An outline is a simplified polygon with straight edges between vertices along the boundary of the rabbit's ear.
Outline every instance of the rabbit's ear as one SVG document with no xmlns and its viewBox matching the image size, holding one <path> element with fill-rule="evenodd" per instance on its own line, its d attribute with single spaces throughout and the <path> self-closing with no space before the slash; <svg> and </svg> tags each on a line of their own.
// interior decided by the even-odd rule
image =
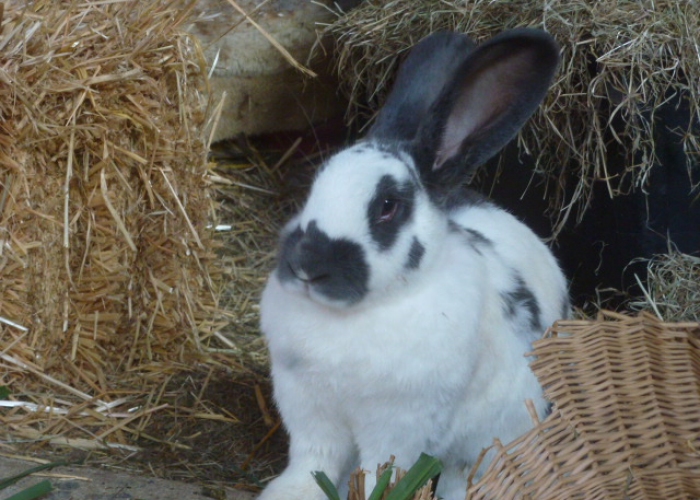
<svg viewBox="0 0 700 500">
<path fill-rule="evenodd" d="M 399 70 L 393 88 L 369 132 L 368 137 L 385 140 L 413 140 L 421 123 L 426 119 L 430 109 L 442 94 L 446 86 L 454 80 L 454 74 L 474 48 L 474 44 L 466 35 L 448 32 L 437 32 L 425 38 L 412 48 Z"/>
<path fill-rule="evenodd" d="M 507 32 L 492 39 L 474 50 L 455 72 L 455 76 L 433 107 L 421 126 L 414 143 L 413 151 L 418 165 L 428 185 L 446 185 L 465 179 L 470 171 L 492 157 L 512 139 L 541 103 L 550 85 L 559 62 L 559 49 L 551 36 L 542 31 L 522 29 Z"/>
</svg>

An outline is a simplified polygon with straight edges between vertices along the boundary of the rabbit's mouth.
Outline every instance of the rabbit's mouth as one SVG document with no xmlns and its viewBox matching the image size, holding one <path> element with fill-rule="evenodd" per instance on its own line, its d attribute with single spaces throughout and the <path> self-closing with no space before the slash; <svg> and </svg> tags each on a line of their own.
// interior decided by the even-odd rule
<svg viewBox="0 0 700 500">
<path fill-rule="evenodd" d="M 293 287 L 293 291 L 298 291 L 308 298 L 314 301 L 314 296 L 319 295 L 323 296 L 323 290 L 324 282 L 329 281 L 331 277 L 330 274 L 323 274 L 315 276 L 310 276 L 302 267 L 296 267 L 287 261 L 289 272 L 296 278 L 286 283 L 283 280 L 283 285 L 290 285 Z"/>
<path fill-rule="evenodd" d="M 297 268 L 286 262 L 287 273 L 279 269 L 278 277 L 282 286 L 287 292 L 301 296 L 317 304 L 335 309 L 345 309 L 354 305 L 364 297 L 365 293 L 358 290 L 353 291 L 352 285 L 347 283 L 341 284 L 334 282 L 335 278 L 331 273 L 311 276 L 303 269 Z M 341 287 L 345 291 L 341 294 L 337 292 Z"/>
<path fill-rule="evenodd" d="M 305 269 L 301 267 L 295 267 L 292 263 L 287 262 L 291 273 L 308 288 L 310 286 L 321 284 L 331 279 L 331 273 L 322 273 L 313 275 L 309 275 Z"/>
</svg>

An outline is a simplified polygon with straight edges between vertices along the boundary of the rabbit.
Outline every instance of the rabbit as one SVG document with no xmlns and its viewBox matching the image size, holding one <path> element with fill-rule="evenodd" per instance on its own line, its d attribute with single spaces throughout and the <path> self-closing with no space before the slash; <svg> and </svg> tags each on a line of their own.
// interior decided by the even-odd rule
<svg viewBox="0 0 700 500">
<path fill-rule="evenodd" d="M 311 473 L 322 470 L 341 488 L 356 467 L 371 471 L 394 455 L 396 466 L 408 469 L 423 451 L 438 458 L 444 463 L 436 494 L 447 500 L 461 500 L 465 497 L 469 472 L 481 452 L 496 437 L 509 442 L 533 426 L 524 401 L 530 399 L 541 416 L 548 405 L 525 355 L 550 324 L 570 313 L 567 282 L 551 252 L 535 234 L 512 215 L 464 187 L 472 172 L 513 138 L 542 101 L 558 66 L 560 50 L 550 35 L 537 30 L 521 29 L 503 33 L 477 47 L 464 34 L 439 32 L 428 37 L 413 48 L 399 70 L 393 89 L 365 138 L 331 157 L 319 170 L 303 207 L 281 231 L 278 263 L 265 285 L 260 305 L 262 331 L 268 343 L 275 401 L 290 437 L 289 466 L 262 491 L 260 500 L 325 499 Z M 365 486 L 370 492 L 377 479 L 370 473 Z"/>
</svg>

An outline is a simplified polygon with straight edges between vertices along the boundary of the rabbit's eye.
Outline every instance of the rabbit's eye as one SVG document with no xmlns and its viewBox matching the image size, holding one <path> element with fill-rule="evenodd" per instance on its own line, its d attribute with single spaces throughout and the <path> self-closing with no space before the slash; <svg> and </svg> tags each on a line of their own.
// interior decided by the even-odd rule
<svg viewBox="0 0 700 500">
<path fill-rule="evenodd" d="M 386 198 L 383 202 L 379 219 L 379 222 L 388 222 L 392 220 L 395 216 L 398 210 L 400 204 L 398 200 L 390 198 Z"/>
</svg>

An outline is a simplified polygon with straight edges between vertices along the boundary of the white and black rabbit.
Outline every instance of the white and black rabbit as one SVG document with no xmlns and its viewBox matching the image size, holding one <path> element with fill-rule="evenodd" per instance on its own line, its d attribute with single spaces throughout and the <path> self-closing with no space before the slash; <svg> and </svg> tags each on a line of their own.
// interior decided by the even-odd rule
<svg viewBox="0 0 700 500">
<path fill-rule="evenodd" d="M 393 90 L 366 139 L 330 158 L 319 172 L 305 206 L 283 229 L 278 266 L 269 279 L 261 301 L 261 327 L 269 343 L 275 399 L 291 439 L 288 468 L 262 492 L 261 500 L 324 499 L 310 472 L 321 470 L 340 486 L 357 466 L 373 471 L 393 454 L 399 467 L 409 468 L 423 451 L 442 460 L 444 467 L 437 493 L 447 500 L 464 499 L 469 470 L 484 447 L 496 437 L 509 442 L 533 425 L 524 401 L 531 399 L 542 415 L 547 405 L 524 354 L 549 325 L 570 312 L 566 281 L 550 251 L 535 234 L 512 215 L 462 187 L 476 168 L 511 140 L 543 100 L 558 64 L 558 46 L 548 34 L 533 30 L 513 30 L 475 47 L 464 34 L 437 33 L 421 41 L 402 64 Z"/>
</svg>

